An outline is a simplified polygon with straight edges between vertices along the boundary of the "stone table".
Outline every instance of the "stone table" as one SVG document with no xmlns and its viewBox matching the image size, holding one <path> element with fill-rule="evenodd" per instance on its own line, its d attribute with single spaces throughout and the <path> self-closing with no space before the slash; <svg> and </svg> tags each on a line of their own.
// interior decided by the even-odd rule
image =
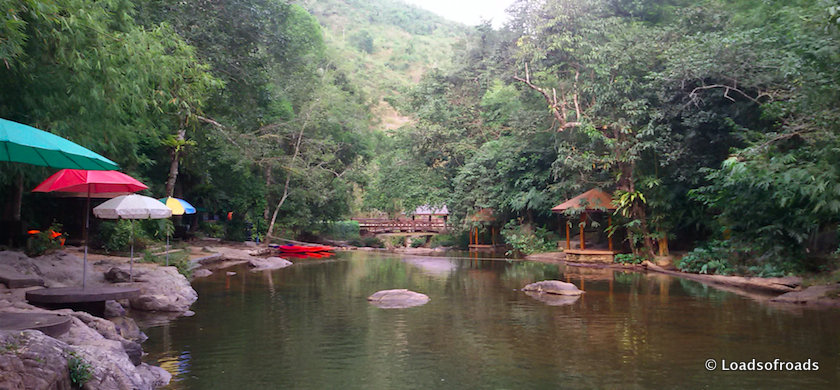
<svg viewBox="0 0 840 390">
<path fill-rule="evenodd" d="M 99 317 L 103 317 L 106 300 L 117 300 L 134 298 L 140 294 L 140 289 L 131 287 L 100 287 L 79 287 L 45 288 L 26 292 L 26 300 L 34 305 L 50 309 L 69 308 L 78 311 L 84 311 Z"/>
</svg>

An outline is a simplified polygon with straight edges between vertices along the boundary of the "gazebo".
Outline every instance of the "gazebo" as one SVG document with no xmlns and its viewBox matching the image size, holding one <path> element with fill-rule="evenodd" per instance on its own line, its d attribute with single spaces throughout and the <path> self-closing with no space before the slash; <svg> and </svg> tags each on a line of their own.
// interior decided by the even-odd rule
<svg viewBox="0 0 840 390">
<path fill-rule="evenodd" d="M 496 221 L 496 217 L 493 210 L 489 208 L 482 208 L 471 215 L 466 219 L 473 224 L 469 232 L 469 251 L 495 251 L 500 247 L 504 247 L 503 245 L 499 245 L 496 240 L 497 230 L 495 225 Z M 480 230 L 479 226 L 489 225 L 490 229 L 490 244 L 484 243 L 480 243 Z"/>
<path fill-rule="evenodd" d="M 612 237 L 608 237 L 608 250 L 590 249 L 586 249 L 584 225 L 589 214 L 597 212 L 606 212 L 617 209 L 612 203 L 612 196 L 597 188 L 593 188 L 552 208 L 552 212 L 562 214 L 569 210 L 581 210 L 581 219 L 579 237 L 580 235 L 580 245 L 579 249 L 571 249 L 570 227 L 568 221 L 565 225 L 566 241 L 565 251 L 568 260 L 586 262 L 599 262 L 612 263 L 614 255 L 619 252 L 614 251 Z M 608 212 L 608 230 L 612 222 L 611 214 Z"/>
</svg>

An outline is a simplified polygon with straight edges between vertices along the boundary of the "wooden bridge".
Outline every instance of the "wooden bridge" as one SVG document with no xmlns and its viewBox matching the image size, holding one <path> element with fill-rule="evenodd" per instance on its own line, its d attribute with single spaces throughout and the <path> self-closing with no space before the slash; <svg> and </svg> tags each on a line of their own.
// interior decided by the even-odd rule
<svg viewBox="0 0 840 390">
<path fill-rule="evenodd" d="M 436 234 L 446 231 L 446 225 L 445 221 L 440 219 L 424 220 L 418 219 L 414 220 L 407 218 L 390 219 L 382 218 L 358 218 L 353 220 L 359 222 L 360 234 L 365 235 L 391 234 L 398 233 L 417 233 Z"/>
</svg>

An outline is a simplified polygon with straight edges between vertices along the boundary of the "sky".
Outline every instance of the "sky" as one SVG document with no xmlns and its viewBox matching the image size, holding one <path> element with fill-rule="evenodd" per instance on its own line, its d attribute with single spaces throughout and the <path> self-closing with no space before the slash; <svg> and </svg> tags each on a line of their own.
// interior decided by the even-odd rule
<svg viewBox="0 0 840 390">
<path fill-rule="evenodd" d="M 437 14 L 447 19 L 455 21 L 471 26 L 478 25 L 484 19 L 492 19 L 493 27 L 501 27 L 507 19 L 504 10 L 514 2 L 514 0 L 402 0 Z"/>
</svg>

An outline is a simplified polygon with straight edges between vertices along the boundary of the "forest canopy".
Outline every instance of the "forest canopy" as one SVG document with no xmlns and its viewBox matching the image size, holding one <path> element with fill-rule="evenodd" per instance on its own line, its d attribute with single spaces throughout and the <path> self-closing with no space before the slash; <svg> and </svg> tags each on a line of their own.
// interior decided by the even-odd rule
<svg viewBox="0 0 840 390">
<path fill-rule="evenodd" d="M 510 22 L 499 30 L 488 24 L 463 27 L 399 2 L 240 0 L 171 2 L 158 0 L 0 0 L 0 117 L 37 127 L 70 139 L 116 161 L 123 170 L 150 185 L 149 194 L 182 196 L 211 213 L 233 212 L 228 238 L 245 239 L 242 227 L 250 223 L 259 234 L 293 236 L 319 233 L 326 224 L 365 214 L 397 215 L 423 205 L 448 205 L 454 231 L 470 228 L 469 215 L 481 209 L 494 209 L 506 239 L 522 252 L 551 247 L 566 221 L 577 221 L 574 210 L 559 218 L 550 207 L 594 187 L 614 196 L 614 235 L 637 256 L 647 258 L 676 249 L 690 251 L 680 267 L 693 271 L 774 275 L 836 267 L 840 210 L 840 120 L 839 3 L 835 1 L 719 0 L 518 0 L 509 8 Z M 0 178 L 4 198 L 10 199 L 41 181 L 49 171 L 5 163 Z M 49 223 L 24 201 L 23 224 Z"/>
</svg>

